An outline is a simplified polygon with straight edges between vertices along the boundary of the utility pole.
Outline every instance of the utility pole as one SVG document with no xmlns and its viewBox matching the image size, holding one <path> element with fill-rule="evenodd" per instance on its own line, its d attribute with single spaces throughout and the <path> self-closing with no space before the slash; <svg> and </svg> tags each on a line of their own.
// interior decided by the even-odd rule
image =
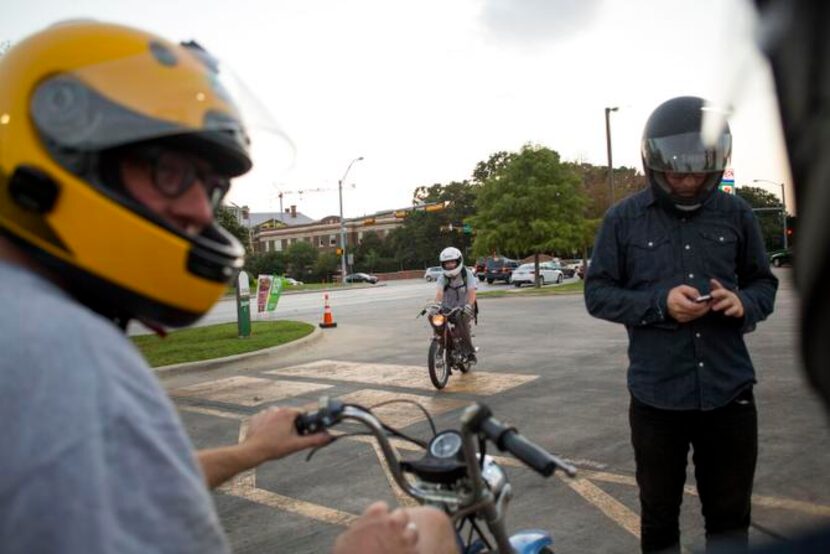
<svg viewBox="0 0 830 554">
<path fill-rule="evenodd" d="M 607 146 L 608 170 L 608 174 L 610 194 L 610 200 L 609 207 L 613 205 L 615 201 L 615 188 L 613 172 L 612 153 L 610 125 L 610 112 L 614 111 L 618 111 L 619 107 L 605 107 L 606 138 Z"/>
</svg>

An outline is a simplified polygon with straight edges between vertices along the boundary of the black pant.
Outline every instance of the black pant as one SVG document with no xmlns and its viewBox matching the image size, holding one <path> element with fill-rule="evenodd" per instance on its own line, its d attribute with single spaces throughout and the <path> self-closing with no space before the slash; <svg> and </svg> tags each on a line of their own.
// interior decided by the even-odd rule
<svg viewBox="0 0 830 554">
<path fill-rule="evenodd" d="M 696 480 L 704 517 L 708 549 L 728 542 L 739 549 L 746 547 L 751 507 L 751 496 L 757 456 L 757 413 L 751 389 L 743 392 L 728 405 L 711 411 L 677 411 L 657 409 L 641 402 L 632 396 L 629 413 L 632 442 L 637 466 L 636 476 L 640 491 L 641 511 L 641 546 L 643 552 L 679 552 L 679 515 L 685 481 L 688 450 L 692 446 Z"/>
<path fill-rule="evenodd" d="M 470 316 L 463 312 L 457 314 L 454 320 L 456 334 L 460 340 L 460 344 L 463 354 L 467 355 L 475 353 L 471 338 L 471 333 Z"/>
</svg>

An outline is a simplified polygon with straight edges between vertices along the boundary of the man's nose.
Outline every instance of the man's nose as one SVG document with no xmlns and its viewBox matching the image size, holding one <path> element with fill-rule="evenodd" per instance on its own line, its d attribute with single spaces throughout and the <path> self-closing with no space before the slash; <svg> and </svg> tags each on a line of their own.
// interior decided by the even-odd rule
<svg viewBox="0 0 830 554">
<path fill-rule="evenodd" d="M 214 219 L 213 206 L 205 188 L 200 179 L 197 179 L 184 195 L 177 199 L 175 208 L 178 216 L 187 221 L 188 224 L 196 228 L 200 231 L 210 225 Z"/>
</svg>

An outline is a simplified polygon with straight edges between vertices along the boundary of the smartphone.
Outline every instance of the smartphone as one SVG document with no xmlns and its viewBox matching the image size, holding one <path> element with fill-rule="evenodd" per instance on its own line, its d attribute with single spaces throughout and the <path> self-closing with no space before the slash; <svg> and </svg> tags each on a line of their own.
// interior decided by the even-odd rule
<svg viewBox="0 0 830 554">
<path fill-rule="evenodd" d="M 712 299 L 712 298 L 711 294 L 708 294 L 700 296 L 694 300 L 696 301 L 694 302 L 701 303 L 706 302 Z"/>
</svg>

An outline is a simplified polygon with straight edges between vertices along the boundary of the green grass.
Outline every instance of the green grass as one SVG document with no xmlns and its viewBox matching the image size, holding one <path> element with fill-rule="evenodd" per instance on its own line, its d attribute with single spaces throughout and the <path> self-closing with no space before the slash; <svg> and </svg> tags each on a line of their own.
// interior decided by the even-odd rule
<svg viewBox="0 0 830 554">
<path fill-rule="evenodd" d="M 563 295 L 569 295 L 582 294 L 584 291 L 584 281 L 580 281 L 556 286 L 546 286 L 538 289 L 530 286 L 518 289 L 512 288 L 504 290 L 488 291 L 484 291 L 477 294 L 477 297 L 489 298 L 513 296 L 523 296 L 527 295 L 536 296 Z"/>
<path fill-rule="evenodd" d="M 307 323 L 291 321 L 276 321 L 272 322 L 252 322 L 251 336 L 243 339 L 238 337 L 236 323 L 230 323 L 187 329 L 171 332 L 164 340 L 155 335 L 150 335 L 131 337 L 146 358 L 151 367 L 187 362 L 206 360 L 254 351 L 287 343 L 306 336 L 314 330 L 314 326 Z"/>
</svg>

